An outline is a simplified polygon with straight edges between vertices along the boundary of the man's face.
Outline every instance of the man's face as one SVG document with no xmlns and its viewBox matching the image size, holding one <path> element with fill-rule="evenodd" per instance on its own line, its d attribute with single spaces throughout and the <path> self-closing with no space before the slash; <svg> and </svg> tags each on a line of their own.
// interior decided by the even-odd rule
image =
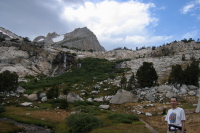
<svg viewBox="0 0 200 133">
<path fill-rule="evenodd" d="M 172 108 L 176 108 L 178 103 L 176 100 L 176 98 L 171 98 L 171 102 Z"/>
</svg>

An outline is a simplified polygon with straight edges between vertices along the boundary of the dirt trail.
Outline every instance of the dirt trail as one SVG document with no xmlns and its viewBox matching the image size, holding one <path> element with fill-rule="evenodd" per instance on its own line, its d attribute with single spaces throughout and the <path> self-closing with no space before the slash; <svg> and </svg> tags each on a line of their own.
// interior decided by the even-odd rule
<svg viewBox="0 0 200 133">
<path fill-rule="evenodd" d="M 145 126 L 153 133 L 160 133 L 157 131 L 147 123 L 144 121 L 144 120 L 140 119 L 141 122 L 145 123 Z"/>
</svg>

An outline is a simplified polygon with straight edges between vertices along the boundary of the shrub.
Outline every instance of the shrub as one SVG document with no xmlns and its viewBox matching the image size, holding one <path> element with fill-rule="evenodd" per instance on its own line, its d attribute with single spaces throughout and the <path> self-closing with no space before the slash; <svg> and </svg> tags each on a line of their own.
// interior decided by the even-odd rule
<svg viewBox="0 0 200 133">
<path fill-rule="evenodd" d="M 94 129 L 102 126 L 102 120 L 98 119 L 94 116 L 90 114 L 87 114 L 81 113 L 79 114 L 73 114 L 67 117 L 67 125 L 69 126 L 71 133 L 87 133 L 93 130 Z"/>
<path fill-rule="evenodd" d="M 59 105 L 59 109 L 68 109 L 69 105 L 67 101 L 64 99 L 62 99 Z"/>
<path fill-rule="evenodd" d="M 114 122 L 117 123 L 128 123 L 129 124 L 133 122 L 133 121 L 137 121 L 140 119 L 138 117 L 132 114 L 109 114 L 108 117 L 110 119 Z"/>
<path fill-rule="evenodd" d="M 2 106 L 0 106 L 0 113 L 5 112 L 5 108 Z"/>
</svg>

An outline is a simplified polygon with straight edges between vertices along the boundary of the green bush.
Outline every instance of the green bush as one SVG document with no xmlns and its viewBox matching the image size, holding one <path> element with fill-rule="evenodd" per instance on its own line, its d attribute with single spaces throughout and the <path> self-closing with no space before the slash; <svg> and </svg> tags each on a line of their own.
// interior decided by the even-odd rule
<svg viewBox="0 0 200 133">
<path fill-rule="evenodd" d="M 59 105 L 59 109 L 68 109 L 69 105 L 67 101 L 64 99 L 62 99 Z"/>
<path fill-rule="evenodd" d="M 129 124 L 133 122 L 134 121 L 138 121 L 139 119 L 136 115 L 130 114 L 109 114 L 108 117 L 109 119 L 116 123 L 125 123 Z"/>
<path fill-rule="evenodd" d="M 2 106 L 0 106 L 0 113 L 5 112 L 5 108 Z"/>
<path fill-rule="evenodd" d="M 91 131 L 96 128 L 101 127 L 103 122 L 101 121 L 103 120 L 98 119 L 94 116 L 90 114 L 78 113 L 80 114 L 73 114 L 67 117 L 67 125 L 69 126 L 71 133 L 87 133 Z"/>
</svg>

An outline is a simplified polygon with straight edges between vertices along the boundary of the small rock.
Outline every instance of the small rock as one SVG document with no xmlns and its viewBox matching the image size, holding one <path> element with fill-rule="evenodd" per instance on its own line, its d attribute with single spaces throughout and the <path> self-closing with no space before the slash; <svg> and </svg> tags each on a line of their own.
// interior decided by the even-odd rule
<svg viewBox="0 0 200 133">
<path fill-rule="evenodd" d="M 110 106 L 108 105 L 100 105 L 99 108 L 104 109 L 109 109 Z"/>
</svg>

